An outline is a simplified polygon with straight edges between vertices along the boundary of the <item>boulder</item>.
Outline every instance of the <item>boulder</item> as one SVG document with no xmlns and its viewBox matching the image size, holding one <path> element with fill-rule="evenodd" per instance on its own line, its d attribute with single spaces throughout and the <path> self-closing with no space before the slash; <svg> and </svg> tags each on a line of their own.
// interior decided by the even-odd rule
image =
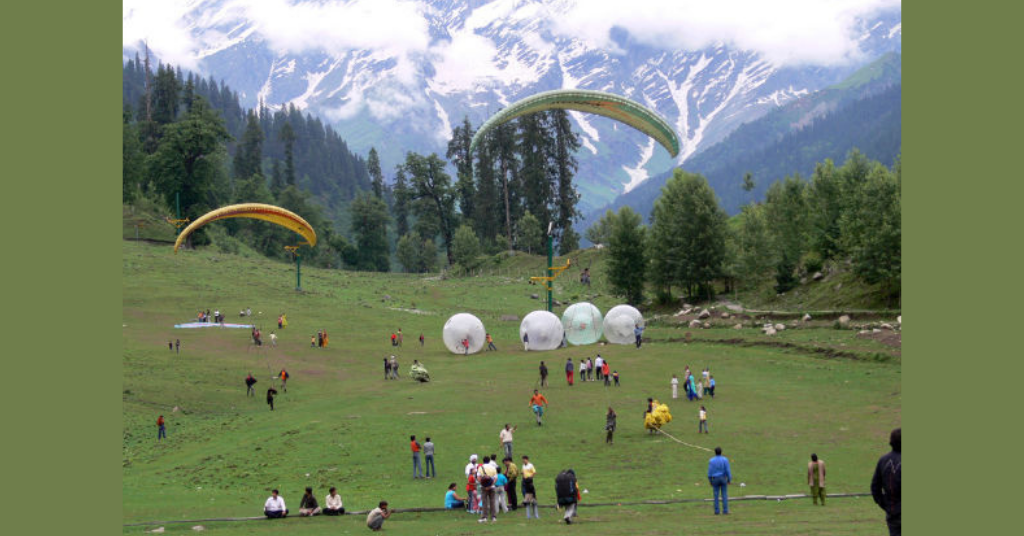
<svg viewBox="0 0 1024 536">
<path fill-rule="evenodd" d="M 776 324 L 773 326 L 776 331 L 781 331 L 786 329 L 786 327 L 784 324 L 778 323 L 780 324 Z"/>
<path fill-rule="evenodd" d="M 726 319 L 730 318 L 730 314 L 726 312 L 722 312 L 720 316 L 722 319 Z"/>
<path fill-rule="evenodd" d="M 201 525 L 195 525 L 197 526 L 193 526 L 192 529 L 194 531 L 204 531 L 205 529 L 205 527 Z"/>
<path fill-rule="evenodd" d="M 873 333 L 881 333 L 882 330 L 877 328 L 874 328 L 870 331 Z"/>
<path fill-rule="evenodd" d="M 156 533 L 158 534 L 166 532 L 163 526 L 145 532 L 152 533 Z"/>
<path fill-rule="evenodd" d="M 711 327 L 710 323 L 708 322 L 704 322 L 701 326 L 705 329 L 710 329 Z"/>
<path fill-rule="evenodd" d="M 886 330 L 890 330 L 890 331 L 894 329 L 892 325 L 888 323 L 884 323 L 880 325 L 880 328 Z"/>
<path fill-rule="evenodd" d="M 535 293 L 536 294 L 531 294 L 531 299 L 539 299 L 539 295 Z"/>
<path fill-rule="evenodd" d="M 699 313 L 698 318 L 702 320 L 711 317 L 711 313 L 706 309 L 704 309 Z"/>
<path fill-rule="evenodd" d="M 177 406 L 176 406 L 172 409 L 172 413 L 175 413 L 181 411 L 179 407 Z"/>
<path fill-rule="evenodd" d="M 812 319 L 811 315 L 807 314 L 806 314 L 802 317 L 802 321 L 807 322 L 811 321 Z"/>
<path fill-rule="evenodd" d="M 685 309 L 692 309 L 694 306 L 690 304 L 686 303 L 683 303 L 682 306 Z"/>
<path fill-rule="evenodd" d="M 764 330 L 764 334 L 770 336 L 774 336 L 777 332 L 774 328 L 770 327 Z"/>
<path fill-rule="evenodd" d="M 871 332 L 867 330 L 860 330 L 859 333 L 859 335 L 869 334 Z"/>
<path fill-rule="evenodd" d="M 815 281 L 820 281 L 824 276 L 822 272 L 818 271 L 813 274 L 812 279 Z"/>
<path fill-rule="evenodd" d="M 838 321 L 841 325 L 845 326 L 849 324 L 851 319 L 848 315 L 843 315 L 839 317 Z"/>
<path fill-rule="evenodd" d="M 742 324 L 737 324 L 733 326 L 733 329 L 738 330 L 742 329 Z"/>
<path fill-rule="evenodd" d="M 519 321 L 519 316 L 515 315 L 506 314 L 501 316 L 501 321 Z"/>
<path fill-rule="evenodd" d="M 898 324 L 901 325 L 901 315 L 897 317 L 897 320 L 896 318 Z"/>
<path fill-rule="evenodd" d="M 694 319 L 689 322 L 688 327 L 693 329 L 700 328 L 702 323 L 698 320 Z"/>
</svg>

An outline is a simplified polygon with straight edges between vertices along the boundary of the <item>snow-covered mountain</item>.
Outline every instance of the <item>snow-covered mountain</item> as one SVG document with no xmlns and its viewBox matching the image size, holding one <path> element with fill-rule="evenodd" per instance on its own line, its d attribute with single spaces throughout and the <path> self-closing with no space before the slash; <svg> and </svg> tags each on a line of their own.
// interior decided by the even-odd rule
<svg viewBox="0 0 1024 536">
<path fill-rule="evenodd" d="M 271 107 L 292 104 L 327 120 L 356 152 L 366 153 L 372 145 L 379 151 L 387 175 L 408 151 L 444 153 L 451 128 L 467 116 L 475 127 L 508 103 L 537 92 L 559 88 L 582 88 L 614 92 L 655 108 L 677 130 L 683 151 L 674 162 L 652 139 L 605 118 L 571 113 L 582 140 L 577 186 L 583 195 L 580 208 L 586 213 L 720 140 L 739 126 L 791 101 L 836 82 L 887 51 L 901 51 L 901 11 L 898 6 L 857 19 L 852 29 L 858 50 L 850 60 L 831 66 L 793 64 L 770 59 L 758 51 L 744 50 L 725 41 L 712 42 L 695 50 L 671 49 L 616 25 L 601 43 L 567 33 L 557 21 L 578 15 L 576 0 L 427 0 L 416 4 L 426 42 L 415 44 L 415 20 L 410 27 L 408 42 L 397 39 L 361 49 L 344 40 L 360 31 L 358 20 L 322 21 L 328 27 L 336 22 L 339 31 L 322 47 L 295 44 L 303 37 L 301 29 L 284 37 L 271 16 L 256 17 L 237 0 L 198 0 L 187 3 L 180 26 L 193 40 L 194 69 L 225 82 L 239 93 L 245 106 L 255 107 L 260 101 Z M 317 3 L 302 3 L 302 9 L 317 9 Z M 126 45 L 125 56 L 134 55 L 137 49 Z M 323 28 L 307 32 L 312 39 Z M 396 16 L 395 24 L 408 24 Z"/>
</svg>

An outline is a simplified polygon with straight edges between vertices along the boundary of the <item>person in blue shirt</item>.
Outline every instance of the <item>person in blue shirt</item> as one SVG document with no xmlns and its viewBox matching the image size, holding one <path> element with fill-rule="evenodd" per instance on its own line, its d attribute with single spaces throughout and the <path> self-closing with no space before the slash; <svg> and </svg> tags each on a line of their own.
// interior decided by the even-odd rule
<svg viewBox="0 0 1024 536">
<path fill-rule="evenodd" d="M 708 479 L 713 488 L 714 502 L 714 511 L 715 515 L 719 515 L 719 498 L 720 494 L 722 498 L 722 507 L 721 512 L 726 515 L 729 513 L 728 508 L 728 498 L 727 487 L 731 482 L 731 473 L 728 459 L 722 455 L 722 451 L 721 447 L 716 447 L 715 450 L 716 455 L 709 460 L 708 471 Z"/>
<path fill-rule="evenodd" d="M 456 488 L 456 483 L 452 482 L 449 486 L 445 498 L 445 509 L 453 509 L 464 508 L 466 504 L 465 498 L 459 498 L 455 490 Z"/>
<path fill-rule="evenodd" d="M 715 390 L 715 386 L 716 384 L 713 376 L 710 376 L 709 383 L 709 392 L 711 396 L 712 399 L 714 399 Z"/>
<path fill-rule="evenodd" d="M 636 348 L 640 348 L 642 344 L 642 334 L 645 328 L 636 323 L 634 331 Z"/>
<path fill-rule="evenodd" d="M 497 506 L 495 508 L 495 513 L 499 510 L 506 513 L 509 511 L 508 501 L 506 489 L 508 482 L 507 476 L 499 470 L 499 471 L 495 481 L 496 497 Z"/>
</svg>

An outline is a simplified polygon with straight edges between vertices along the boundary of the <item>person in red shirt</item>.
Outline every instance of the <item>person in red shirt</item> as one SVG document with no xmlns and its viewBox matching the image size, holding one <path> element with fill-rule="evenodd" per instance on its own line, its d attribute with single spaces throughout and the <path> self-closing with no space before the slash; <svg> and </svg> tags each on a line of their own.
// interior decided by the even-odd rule
<svg viewBox="0 0 1024 536">
<path fill-rule="evenodd" d="M 421 445 L 416 440 L 416 436 L 412 435 L 410 438 L 410 445 L 412 453 L 413 463 L 413 473 L 414 479 L 423 478 L 422 468 L 420 455 Z"/>
<path fill-rule="evenodd" d="M 391 342 L 392 346 L 397 346 L 397 337 L 396 333 L 393 332 L 391 335 Z"/>
<path fill-rule="evenodd" d="M 469 351 L 469 343 L 468 338 L 462 340 L 462 346 L 464 347 L 465 355 L 468 355 Z"/>
<path fill-rule="evenodd" d="M 158 440 L 163 439 L 161 438 L 166 438 L 166 434 L 165 423 L 163 415 L 160 415 L 157 420 L 158 430 Z"/>
</svg>

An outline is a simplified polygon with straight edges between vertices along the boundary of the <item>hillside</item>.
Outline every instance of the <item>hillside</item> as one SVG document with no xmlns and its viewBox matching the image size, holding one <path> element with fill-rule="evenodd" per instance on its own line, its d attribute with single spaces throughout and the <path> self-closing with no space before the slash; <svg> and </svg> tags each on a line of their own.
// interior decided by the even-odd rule
<svg viewBox="0 0 1024 536">
<path fill-rule="evenodd" d="M 398 509 L 438 506 L 449 481 L 461 482 L 466 456 L 498 451 L 497 430 L 506 422 L 516 425 L 515 455 L 529 454 L 539 470 L 543 519 L 527 526 L 521 513 L 500 515 L 497 530 L 561 534 L 550 488 L 558 468 L 574 467 L 586 492 L 579 522 L 603 534 L 635 534 L 634 516 L 643 515 L 648 529 L 668 533 L 676 529 L 680 513 L 702 534 L 728 534 L 743 526 L 753 533 L 815 529 L 853 534 L 877 533 L 877 509 L 869 499 L 833 496 L 861 492 L 886 435 L 901 419 L 899 353 L 885 344 L 826 326 L 795 328 L 767 341 L 753 325 L 741 331 L 723 327 L 699 331 L 689 345 L 676 325 L 651 319 L 643 349 L 616 345 L 578 347 L 527 355 L 518 342 L 518 321 L 501 321 L 502 314 L 521 317 L 538 306 L 523 278 L 505 275 L 453 278 L 313 269 L 305 270 L 306 292 L 292 291 L 293 266 L 201 250 L 172 255 L 168 245 L 123 242 L 123 518 L 125 523 L 256 516 L 270 488 L 279 488 L 293 510 L 304 486 L 312 486 L 320 498 L 331 484 L 338 486 L 348 511 L 364 512 L 382 498 Z M 363 531 L 362 515 L 274 523 L 204 521 L 166 526 L 169 533 L 200 525 L 215 535 Z M 711 436 L 699 436 L 690 428 L 696 405 L 669 397 L 668 378 L 686 365 L 709 368 L 720 383 L 717 397 L 700 402 L 709 409 Z M 465 357 L 452 355 L 438 345 L 446 316 L 459 311 L 474 312 L 493 335 L 499 351 Z M 736 487 L 730 491 L 736 521 L 717 522 L 706 502 L 705 449 L 722 443 L 734 464 Z M 737 500 L 742 497 L 806 492 L 799 481 L 809 448 L 828 456 L 831 500 L 828 515 L 793 501 Z M 436 512 L 398 513 L 385 528 L 396 533 L 465 532 L 478 529 L 475 516 Z M 568 388 L 558 372 L 559 363 L 600 352 L 622 376 L 621 388 L 585 381 Z M 173 329 L 175 323 L 191 320 L 199 308 L 224 311 L 229 322 L 252 322 L 279 335 L 277 346 L 253 347 L 247 329 Z M 415 480 L 409 475 L 408 444 L 410 435 L 431 437 L 437 446 L 438 479 Z M 643 431 L 638 415 L 647 396 L 667 400 L 675 419 L 665 430 L 694 448 Z M 535 426 L 526 404 L 542 358 L 552 367 L 544 427 Z M 262 396 L 282 367 L 292 376 L 271 413 Z M 400 381 L 381 380 L 381 358 L 395 353 L 403 371 Z M 604 410 L 613 405 L 620 416 L 613 447 L 604 443 Z M 406 378 L 413 358 L 427 365 L 432 381 L 421 385 Z M 322 328 L 331 334 L 328 348 L 309 348 L 309 336 Z M 257 397 L 247 398 L 242 380 L 249 371 L 257 377 Z M 167 418 L 168 439 L 156 441 L 155 416 Z M 402 348 L 391 347 L 387 335 L 401 327 L 406 337 Z M 137 534 L 165 523 L 124 527 L 124 534 Z M 809 415 L 799 400 L 817 399 L 820 411 Z M 675 462 L 674 479 L 663 479 L 665 460 Z M 289 326 L 277 331 L 273 319 L 286 312 Z M 631 505 L 642 500 L 676 501 L 668 505 Z M 167 340 L 181 342 L 180 353 L 167 350 Z M 414 341 L 421 332 L 427 337 L 424 348 Z M 603 310 L 615 301 L 597 298 Z M 250 306 L 254 317 L 236 316 Z"/>
<path fill-rule="evenodd" d="M 901 148 L 901 57 L 897 54 L 887 54 L 836 85 L 798 100 L 738 128 L 721 142 L 696 155 L 685 163 L 685 169 L 705 176 L 718 195 L 723 207 L 731 214 L 737 213 L 740 206 L 752 200 L 762 199 L 771 182 L 796 173 L 808 178 L 817 163 L 829 159 L 840 163 L 852 149 L 857 148 L 869 158 L 891 165 Z M 647 218 L 661 189 L 672 173 L 665 173 L 650 179 L 632 191 L 619 197 L 610 205 L 587 215 L 579 228 L 586 229 L 606 211 L 628 205 Z M 750 194 L 742 190 L 742 178 L 746 172 L 752 173 L 756 186 Z"/>
</svg>

